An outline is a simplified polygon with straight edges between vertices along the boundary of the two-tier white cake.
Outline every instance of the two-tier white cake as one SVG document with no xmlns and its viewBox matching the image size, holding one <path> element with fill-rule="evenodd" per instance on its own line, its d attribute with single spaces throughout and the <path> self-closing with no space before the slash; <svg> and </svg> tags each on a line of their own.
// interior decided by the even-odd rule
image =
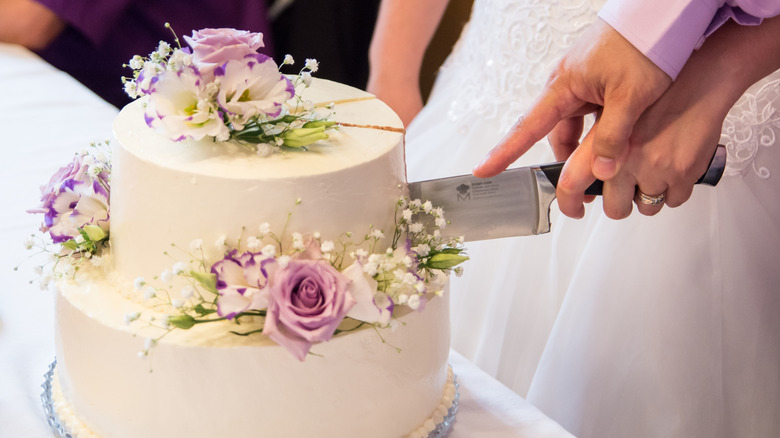
<svg viewBox="0 0 780 438">
<path fill-rule="evenodd" d="M 363 91 L 317 79 L 306 91 L 306 98 L 316 103 L 335 102 L 333 120 L 344 124 L 327 139 L 309 146 L 306 152 L 277 153 L 263 158 L 244 147 L 211 139 L 171 141 L 145 124 L 143 98 L 122 110 L 113 127 L 118 141 L 113 142 L 110 205 L 110 248 L 99 267 L 83 265 L 75 275 L 62 276 L 56 283 L 57 361 L 54 394 L 56 409 L 63 423 L 79 437 L 128 438 L 149 437 L 377 437 L 426 436 L 452 405 L 454 390 L 447 364 L 449 328 L 447 294 L 426 300 L 423 311 L 398 305 L 389 324 L 368 324 L 313 345 L 304 360 L 298 360 L 286 349 L 263 334 L 242 336 L 231 333 L 253 325 L 224 321 L 169 332 L 160 323 L 188 298 L 183 278 L 164 278 L 174 264 L 219 259 L 226 250 L 213 242 L 238 241 L 242 233 L 265 224 L 277 233 L 295 231 L 320 238 L 322 242 L 337 241 L 348 231 L 360 235 L 368 230 L 382 230 L 386 236 L 379 253 L 390 245 L 405 177 L 402 123 L 387 106 Z M 154 282 L 165 285 L 149 300 Z"/>
</svg>

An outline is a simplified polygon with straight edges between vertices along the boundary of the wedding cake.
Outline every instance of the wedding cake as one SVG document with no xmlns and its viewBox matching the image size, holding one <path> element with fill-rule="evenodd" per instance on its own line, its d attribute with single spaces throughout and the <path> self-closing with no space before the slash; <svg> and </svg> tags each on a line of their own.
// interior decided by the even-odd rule
<svg viewBox="0 0 780 438">
<path fill-rule="evenodd" d="M 186 38 L 193 50 L 173 49 L 163 44 L 147 58 L 134 58 L 126 89 L 139 99 L 122 110 L 114 123 L 115 138 L 106 152 L 100 145 L 78 155 L 42 189 L 43 227 L 54 245 L 52 277 L 56 292 L 56 364 L 50 382 L 53 416 L 75 437 L 377 437 L 430 436 L 454 410 L 455 383 L 447 364 L 449 335 L 447 273 L 465 258 L 459 243 L 415 222 L 419 215 L 432 214 L 438 227 L 446 226 L 442 212 L 428 202 L 406 199 L 403 132 L 399 117 L 372 95 L 343 85 L 310 77 L 318 65 L 310 59 L 297 77 L 282 76 L 270 59 L 254 52 L 263 41 L 257 33 L 207 29 Z"/>
</svg>

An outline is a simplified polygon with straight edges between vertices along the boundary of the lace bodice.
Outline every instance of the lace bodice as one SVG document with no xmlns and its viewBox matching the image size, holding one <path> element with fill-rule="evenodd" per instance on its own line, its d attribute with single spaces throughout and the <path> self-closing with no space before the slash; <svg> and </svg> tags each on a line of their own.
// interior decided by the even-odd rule
<svg viewBox="0 0 780 438">
<path fill-rule="evenodd" d="M 446 116 L 462 130 L 469 129 L 469 123 L 458 123 L 478 116 L 484 120 L 494 120 L 502 132 L 507 131 L 522 113 L 539 95 L 552 69 L 570 46 L 596 18 L 597 12 L 606 0 L 475 0 L 471 18 L 455 48 L 440 72 L 437 87 L 446 88 L 451 98 Z M 724 123 L 722 141 L 727 147 L 728 155 L 726 175 L 740 175 L 751 171 L 764 178 L 769 176 L 771 170 L 759 163 L 762 150 L 771 148 L 780 134 L 780 71 L 752 87 L 737 103 Z"/>
</svg>

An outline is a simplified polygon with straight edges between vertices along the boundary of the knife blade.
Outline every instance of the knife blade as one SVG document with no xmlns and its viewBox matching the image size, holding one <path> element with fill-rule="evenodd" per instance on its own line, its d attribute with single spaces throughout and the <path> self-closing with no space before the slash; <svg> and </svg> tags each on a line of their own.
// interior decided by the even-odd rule
<svg viewBox="0 0 780 438">
<path fill-rule="evenodd" d="M 441 232 L 446 236 L 456 237 L 463 235 L 466 241 L 473 241 L 515 236 L 537 235 L 549 232 L 551 228 L 550 218 L 550 207 L 556 196 L 555 191 L 564 162 L 510 169 L 490 178 L 478 178 L 472 175 L 464 175 L 409 183 L 410 198 L 431 201 L 434 206 L 441 207 L 448 224 Z M 708 168 L 697 183 L 715 186 L 725 170 L 726 148 L 719 144 Z M 601 195 L 602 181 L 597 180 L 584 193 L 591 195 Z M 422 215 L 418 220 L 427 225 L 434 219 L 429 215 Z"/>
</svg>

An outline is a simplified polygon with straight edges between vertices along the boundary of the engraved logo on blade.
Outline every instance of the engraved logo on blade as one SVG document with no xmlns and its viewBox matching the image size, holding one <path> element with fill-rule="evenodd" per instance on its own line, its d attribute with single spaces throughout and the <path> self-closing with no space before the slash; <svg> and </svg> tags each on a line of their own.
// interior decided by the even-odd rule
<svg viewBox="0 0 780 438">
<path fill-rule="evenodd" d="M 456 187 L 457 192 L 457 199 L 458 201 L 462 201 L 469 200 L 471 197 L 471 190 L 470 192 L 471 186 L 468 184 L 463 183 Z"/>
</svg>

